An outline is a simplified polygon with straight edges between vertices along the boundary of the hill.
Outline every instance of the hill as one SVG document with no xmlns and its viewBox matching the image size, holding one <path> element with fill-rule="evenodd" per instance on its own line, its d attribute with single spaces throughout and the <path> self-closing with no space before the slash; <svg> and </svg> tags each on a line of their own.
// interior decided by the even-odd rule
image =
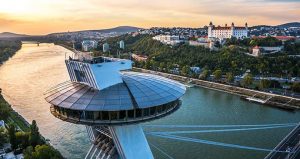
<svg viewBox="0 0 300 159">
<path fill-rule="evenodd" d="M 140 29 L 141 28 L 130 26 L 118 26 L 118 27 L 106 29 L 96 30 L 86 30 L 89 31 L 95 31 L 104 33 L 115 32 L 121 33 L 128 32 L 134 32 Z"/>
<path fill-rule="evenodd" d="M 66 33 L 70 34 L 71 33 L 79 33 L 83 34 L 91 32 L 106 33 L 116 32 L 117 33 L 121 33 L 134 32 L 140 29 L 141 28 L 130 26 L 117 26 L 119 27 L 105 29 L 93 30 L 83 30 L 79 31 L 67 32 L 60 32 L 48 34 L 49 35 L 65 34 Z"/>
<path fill-rule="evenodd" d="M 4 33 L 0 33 L 0 38 L 9 38 L 24 37 L 28 37 L 29 35 L 22 34 L 18 34 L 9 32 L 2 32 Z"/>
<path fill-rule="evenodd" d="M 291 23 L 280 24 L 282 25 L 277 25 L 277 27 L 282 28 L 295 27 L 300 27 L 300 22 L 289 22 Z"/>
</svg>

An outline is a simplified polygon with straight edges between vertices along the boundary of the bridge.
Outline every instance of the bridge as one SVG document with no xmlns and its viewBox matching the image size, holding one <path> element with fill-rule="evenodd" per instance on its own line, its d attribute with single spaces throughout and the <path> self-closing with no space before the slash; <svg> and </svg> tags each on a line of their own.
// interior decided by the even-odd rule
<svg viewBox="0 0 300 159">
<path fill-rule="evenodd" d="M 37 44 L 38 47 L 40 43 L 41 42 L 36 41 L 22 41 L 22 44 Z"/>
<path fill-rule="evenodd" d="M 144 125 L 144 127 L 161 128 L 169 128 L 194 129 L 192 130 L 154 131 L 146 132 L 146 135 L 150 135 L 155 137 L 175 140 L 185 142 L 190 142 L 204 144 L 221 147 L 225 147 L 235 149 L 241 149 L 255 151 L 268 152 L 269 154 L 264 159 L 299 159 L 300 155 L 300 123 L 283 123 L 281 124 L 267 124 L 245 125 Z M 274 149 L 265 148 L 261 147 L 255 147 L 251 146 L 220 142 L 216 141 L 202 139 L 182 136 L 184 135 L 182 134 L 209 133 L 238 132 L 247 131 L 268 130 L 276 129 L 281 128 L 288 128 L 291 127 L 295 127 Z M 159 151 L 164 154 L 166 158 L 173 158 L 171 154 L 168 154 L 165 150 L 161 149 L 159 145 L 154 145 L 150 141 L 150 146 L 151 146 Z M 202 130 L 194 130 L 198 128 L 202 128 Z"/>
<path fill-rule="evenodd" d="M 275 147 L 273 151 L 272 151 L 264 158 L 267 159 L 299 159 L 300 157 L 300 123 L 281 141 L 276 147 Z M 286 153 L 282 153 L 283 151 L 288 152 Z"/>
</svg>

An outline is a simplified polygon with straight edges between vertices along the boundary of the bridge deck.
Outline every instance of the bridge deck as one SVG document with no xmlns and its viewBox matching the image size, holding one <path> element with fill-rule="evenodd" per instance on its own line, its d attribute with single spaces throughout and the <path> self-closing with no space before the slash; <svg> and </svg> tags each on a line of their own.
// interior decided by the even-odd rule
<svg viewBox="0 0 300 159">
<path fill-rule="evenodd" d="M 273 151 L 268 154 L 265 158 L 266 159 L 299 159 L 300 157 L 300 123 L 281 141 L 276 147 L 275 147 Z"/>
</svg>

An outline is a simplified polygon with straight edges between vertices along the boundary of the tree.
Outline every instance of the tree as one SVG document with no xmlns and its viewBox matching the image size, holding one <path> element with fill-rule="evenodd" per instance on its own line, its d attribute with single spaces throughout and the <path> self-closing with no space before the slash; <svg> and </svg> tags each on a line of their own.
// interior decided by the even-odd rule
<svg viewBox="0 0 300 159">
<path fill-rule="evenodd" d="M 190 67 L 186 65 L 186 66 L 183 67 L 181 71 L 181 74 L 185 76 L 189 75 L 190 69 Z"/>
<path fill-rule="evenodd" d="M 221 45 L 219 41 L 216 41 L 214 45 L 214 47 L 219 48 L 221 48 Z"/>
<path fill-rule="evenodd" d="M 227 73 L 226 74 L 226 80 L 229 84 L 230 83 L 234 82 L 234 77 L 233 73 L 229 72 Z"/>
<path fill-rule="evenodd" d="M 10 143 L 11 144 L 13 149 L 16 149 L 18 145 L 17 144 L 16 137 L 15 132 L 16 134 L 16 129 L 14 125 L 12 124 L 10 124 L 8 128 L 9 139 Z"/>
<path fill-rule="evenodd" d="M 166 66 L 164 62 L 161 62 L 159 66 L 159 70 L 162 71 L 164 71 Z"/>
<path fill-rule="evenodd" d="M 300 93 L 300 82 L 297 82 L 293 83 L 293 85 L 291 87 L 294 92 L 296 92 Z"/>
<path fill-rule="evenodd" d="M 0 127 L 0 147 L 2 147 L 4 143 L 7 143 L 8 141 L 8 136 L 7 132 L 4 128 Z"/>
<path fill-rule="evenodd" d="M 199 79 L 204 80 L 206 80 L 209 76 L 209 72 L 206 68 L 205 71 L 204 69 L 200 75 L 199 74 Z"/>
<path fill-rule="evenodd" d="M 62 155 L 56 150 L 50 146 L 45 144 L 43 145 L 37 145 L 33 151 L 33 148 L 31 146 L 27 148 L 26 149 L 24 152 L 24 158 L 27 159 L 63 159 Z"/>
<path fill-rule="evenodd" d="M 23 152 L 24 156 L 25 159 L 33 159 L 34 158 L 32 152 L 33 154 L 34 150 L 32 146 L 28 146 Z"/>
<path fill-rule="evenodd" d="M 1 87 L 0 90 L 0 120 L 4 120 L 8 118 L 10 110 L 9 108 L 10 108 L 9 104 L 6 102 L 5 101 L 2 95 L 1 94 Z M 0 51 L 0 55 L 1 57 L 1 53 Z M 1 65 L 1 61 L 0 63 Z"/>
<path fill-rule="evenodd" d="M 217 81 L 221 79 L 222 75 L 222 71 L 219 69 L 215 70 L 213 73 L 214 77 L 214 81 L 215 80 Z"/>
<path fill-rule="evenodd" d="M 251 74 L 247 74 L 243 79 L 242 81 L 242 85 L 245 87 L 247 87 L 251 85 L 253 81 L 253 76 Z"/>
<path fill-rule="evenodd" d="M 10 111 L 8 107 L 3 105 L 7 103 L 4 103 L 0 102 L 0 120 L 4 120 L 7 119 L 8 115 L 9 117 L 9 111 Z"/>
<path fill-rule="evenodd" d="M 30 126 L 30 131 L 29 140 L 31 145 L 34 146 L 35 146 L 41 143 L 40 135 L 39 130 L 39 128 L 38 128 L 35 120 L 33 120 L 31 125 Z"/>
<path fill-rule="evenodd" d="M 260 79 L 259 85 L 259 89 L 265 89 L 270 87 L 271 86 L 271 82 L 269 80 L 263 79 L 261 81 Z"/>
<path fill-rule="evenodd" d="M 30 145 L 29 142 L 29 137 L 30 133 L 28 132 L 17 132 L 16 135 L 16 140 L 20 148 L 21 147 L 23 149 L 24 149 Z"/>
<path fill-rule="evenodd" d="M 256 39 L 254 39 L 250 41 L 250 46 L 252 46 L 253 47 L 258 45 L 258 43 Z"/>
<path fill-rule="evenodd" d="M 144 66 L 144 69 L 150 69 L 151 68 L 151 64 L 149 60 L 147 60 Z"/>
</svg>

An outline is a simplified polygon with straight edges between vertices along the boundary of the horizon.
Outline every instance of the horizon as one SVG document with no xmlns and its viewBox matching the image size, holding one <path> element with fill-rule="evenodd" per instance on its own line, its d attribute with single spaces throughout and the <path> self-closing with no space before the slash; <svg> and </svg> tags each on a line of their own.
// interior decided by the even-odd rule
<svg viewBox="0 0 300 159">
<path fill-rule="evenodd" d="M 44 34 L 29 34 L 14 32 L 10 32 L 6 31 L 0 32 L 0 34 L 3 33 L 9 33 L 21 35 L 36 36 L 42 36 L 52 34 L 58 33 L 75 32 L 88 31 L 101 30 L 112 29 L 122 27 L 135 27 L 141 29 L 149 29 L 152 27 L 147 28 L 143 28 L 135 26 L 113 26 L 109 28 L 90 29 L 78 30 L 70 31 L 66 31 L 52 32 Z M 263 25 L 270 26 L 275 26 L 284 24 L 293 23 L 300 23 L 300 22 L 290 22 L 274 25 L 261 24 L 252 26 L 250 25 L 251 26 L 247 25 L 250 27 L 259 26 L 265 26 Z M 184 27 L 172 26 L 168 27 L 164 27 L 167 28 L 184 28 Z M 186 27 L 187 28 L 202 28 L 206 26 L 209 26 L 207 25 L 203 25 L 205 26 L 195 27 Z M 242 25 L 234 25 L 237 26 L 244 26 Z M 151 26 L 154 27 L 159 27 L 157 26 Z M 160 26 L 163 27 L 165 26 Z M 213 25 L 215 25 L 214 23 Z M 220 26 L 222 26 L 221 24 Z"/>
<path fill-rule="evenodd" d="M 108 2 L 92 0 L 87 1 L 81 0 L 63 0 L 54 2 L 49 0 L 37 1 L 39 0 L 26 0 L 22 1 L 14 0 L 2 1 L 0 7 L 0 32 L 8 32 L 31 35 L 44 35 L 52 33 L 73 31 L 90 30 L 97 30 L 117 27 L 120 26 L 131 26 L 140 28 L 163 27 L 186 27 L 197 28 L 205 26 L 211 21 L 217 25 L 229 24 L 233 22 L 237 25 L 242 26 L 247 22 L 249 26 L 262 25 L 269 25 L 273 26 L 291 22 L 299 22 L 300 6 L 300 2 L 296 0 L 255 0 L 250 2 L 245 0 L 226 0 L 222 1 L 214 0 L 210 1 L 206 0 L 188 0 L 184 2 L 174 2 L 169 0 L 161 1 L 142 2 L 138 0 L 126 0 L 121 2 L 113 1 Z"/>
</svg>

